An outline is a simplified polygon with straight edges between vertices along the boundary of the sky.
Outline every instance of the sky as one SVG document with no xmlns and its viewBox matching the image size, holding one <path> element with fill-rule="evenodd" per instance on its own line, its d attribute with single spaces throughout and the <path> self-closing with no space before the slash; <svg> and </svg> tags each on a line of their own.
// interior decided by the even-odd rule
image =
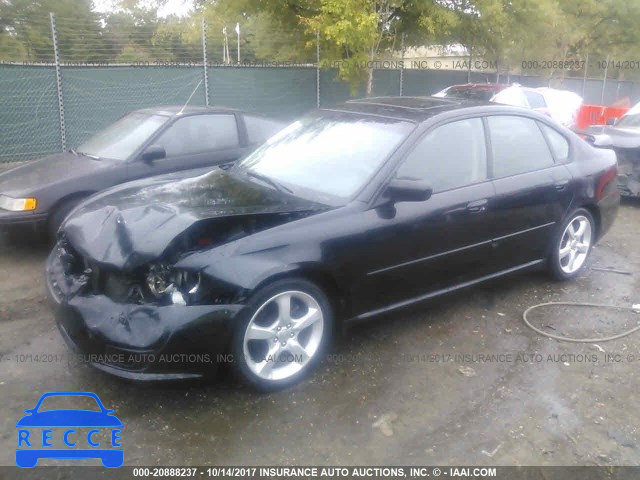
<svg viewBox="0 0 640 480">
<path fill-rule="evenodd" d="M 193 0 L 166 0 L 166 4 L 158 11 L 159 17 L 165 17 L 171 15 L 185 16 L 189 14 L 193 6 Z M 114 0 L 93 0 L 94 7 L 95 11 L 103 13 L 117 10 L 115 6 L 117 2 Z M 152 5 L 156 3 L 154 0 L 143 0 L 139 3 L 142 5 Z"/>
</svg>

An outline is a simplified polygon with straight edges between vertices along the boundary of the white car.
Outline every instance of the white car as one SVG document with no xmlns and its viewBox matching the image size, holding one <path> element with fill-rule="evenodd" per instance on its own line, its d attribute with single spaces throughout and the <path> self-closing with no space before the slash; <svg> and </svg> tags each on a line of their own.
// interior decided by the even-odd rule
<svg viewBox="0 0 640 480">
<path fill-rule="evenodd" d="M 576 117 L 583 102 L 583 98 L 573 92 L 565 90 L 560 90 L 547 87 L 535 88 L 523 87 L 519 85 L 514 85 L 505 89 L 494 95 L 491 102 L 534 109 L 535 110 L 547 115 L 557 122 L 569 128 L 575 127 Z"/>
</svg>

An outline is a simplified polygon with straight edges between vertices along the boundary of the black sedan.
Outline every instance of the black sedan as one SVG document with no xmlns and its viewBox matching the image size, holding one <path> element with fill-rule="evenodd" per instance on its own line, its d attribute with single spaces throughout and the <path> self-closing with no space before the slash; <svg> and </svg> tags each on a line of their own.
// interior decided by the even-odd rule
<svg viewBox="0 0 640 480">
<path fill-rule="evenodd" d="M 387 97 L 348 102 L 334 109 L 323 109 L 296 122 L 230 168 L 218 168 L 191 179 L 173 175 L 123 185 L 92 197 L 66 219 L 47 264 L 48 283 L 61 333 L 73 348 L 94 355 L 88 359 L 102 371 L 133 379 L 165 379 L 207 375 L 220 362 L 228 362 L 243 379 L 261 390 L 279 388 L 300 380 L 322 356 L 342 321 L 368 318 L 508 274 L 546 266 L 559 280 L 575 277 L 584 268 L 591 249 L 613 224 L 620 198 L 616 186 L 616 159 L 613 151 L 596 149 L 539 113 L 514 107 L 470 104 L 452 99 Z"/>
<path fill-rule="evenodd" d="M 48 232 L 53 237 L 65 217 L 78 203 L 92 194 L 118 184 L 137 179 L 176 171 L 216 165 L 235 160 L 256 147 L 284 126 L 281 122 L 224 108 L 184 107 L 160 107 L 135 111 L 123 117 L 75 149 L 43 158 L 0 174 L 0 228 L 9 229 L 22 226 Z"/>
</svg>

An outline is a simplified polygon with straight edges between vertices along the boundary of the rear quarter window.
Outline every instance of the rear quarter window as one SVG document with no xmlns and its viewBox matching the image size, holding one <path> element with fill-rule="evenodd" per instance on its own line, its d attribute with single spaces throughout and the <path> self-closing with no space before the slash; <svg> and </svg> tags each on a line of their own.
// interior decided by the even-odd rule
<svg viewBox="0 0 640 480">
<path fill-rule="evenodd" d="M 261 117 L 247 115 L 244 117 L 249 143 L 262 143 L 282 129 L 284 125 L 280 122 Z"/>
<path fill-rule="evenodd" d="M 548 141 L 550 147 L 555 158 L 558 163 L 563 163 L 569 161 L 569 142 L 565 137 L 554 129 L 544 124 L 539 122 L 539 125 Z"/>
</svg>

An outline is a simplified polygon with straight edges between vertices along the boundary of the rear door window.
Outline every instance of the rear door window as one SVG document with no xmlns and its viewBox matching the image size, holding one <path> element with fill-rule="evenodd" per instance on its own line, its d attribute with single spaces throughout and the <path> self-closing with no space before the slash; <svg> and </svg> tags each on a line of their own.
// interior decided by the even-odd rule
<svg viewBox="0 0 640 480">
<path fill-rule="evenodd" d="M 552 167 L 555 163 L 548 145 L 536 121 L 524 117 L 504 115 L 487 116 L 491 142 L 492 164 L 494 178 L 500 178 Z"/>
</svg>

